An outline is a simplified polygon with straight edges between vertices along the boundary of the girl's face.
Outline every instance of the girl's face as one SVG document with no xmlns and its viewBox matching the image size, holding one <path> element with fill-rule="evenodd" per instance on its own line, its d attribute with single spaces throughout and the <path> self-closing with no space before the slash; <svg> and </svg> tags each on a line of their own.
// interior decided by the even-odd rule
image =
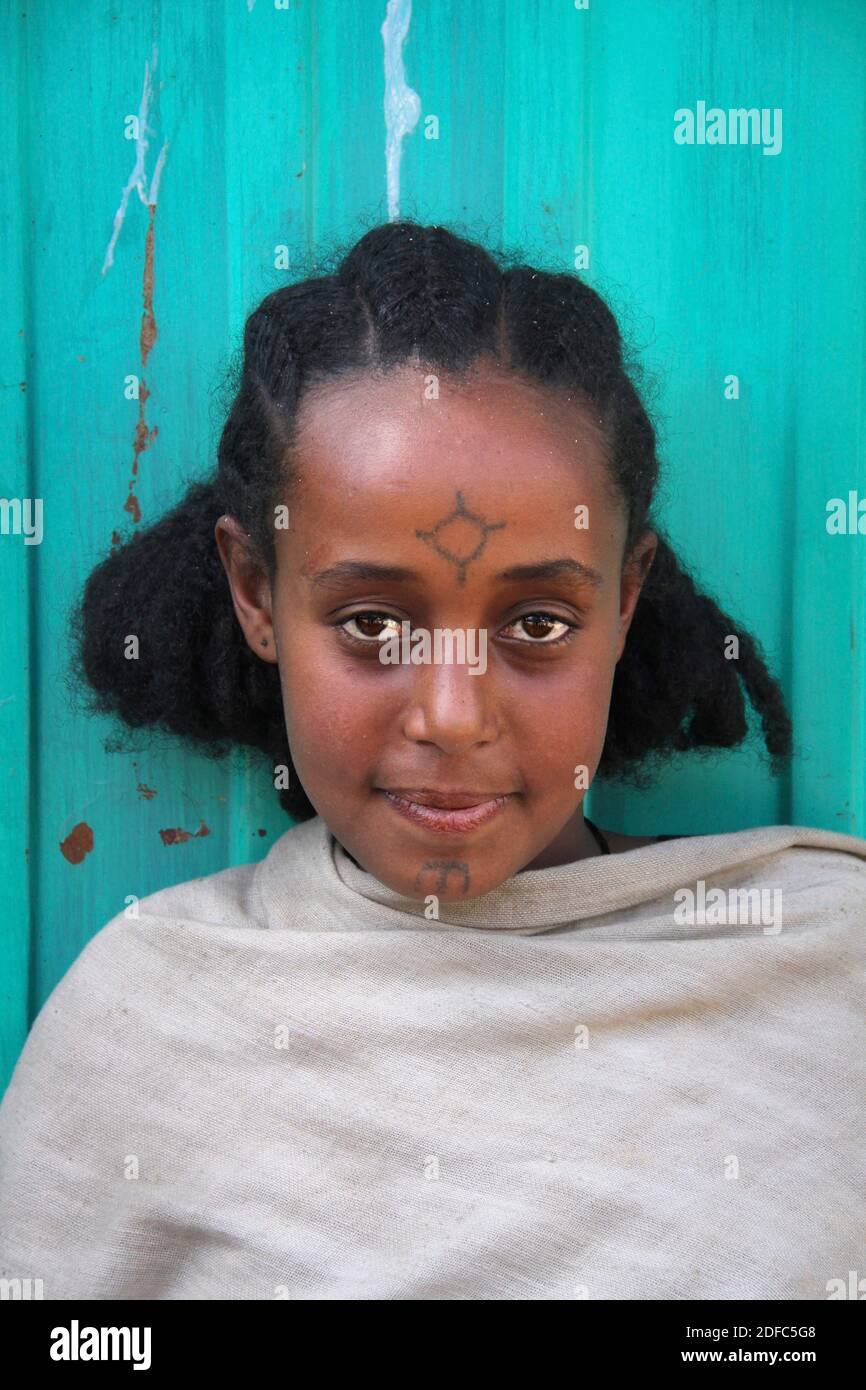
<svg viewBox="0 0 866 1390">
<path fill-rule="evenodd" d="M 624 507 L 610 492 L 601 443 L 586 408 L 491 364 L 480 366 L 466 387 L 407 366 L 384 376 L 344 378 L 306 392 L 300 407 L 295 461 L 301 482 L 289 500 L 289 527 L 276 525 L 276 585 L 245 561 L 242 529 L 230 518 L 218 523 L 217 538 L 248 645 L 264 660 L 278 660 L 291 758 L 305 793 L 334 835 L 361 867 L 398 893 L 416 899 L 464 900 L 490 891 L 521 869 L 545 867 L 599 852 L 583 820 L 581 802 L 602 755 L 614 672 L 657 541 L 647 531 L 623 574 Z"/>
</svg>

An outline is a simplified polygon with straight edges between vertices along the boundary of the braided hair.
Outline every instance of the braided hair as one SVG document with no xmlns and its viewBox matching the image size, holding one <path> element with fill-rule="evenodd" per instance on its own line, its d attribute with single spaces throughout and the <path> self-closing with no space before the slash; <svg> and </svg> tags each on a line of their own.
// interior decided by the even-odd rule
<svg viewBox="0 0 866 1390">
<path fill-rule="evenodd" d="M 292 769 L 277 667 L 252 653 L 234 613 L 213 530 L 218 517 L 227 513 L 241 522 L 252 556 L 274 580 L 274 506 L 296 483 L 292 451 L 298 405 L 306 387 L 350 373 L 387 371 L 410 360 L 460 378 L 482 353 L 492 353 L 504 366 L 553 389 L 562 388 L 590 403 L 602 428 L 611 480 L 627 508 L 626 557 L 648 524 L 660 536 L 655 558 L 641 591 L 615 676 L 599 776 L 647 786 L 649 767 L 679 753 L 737 746 L 748 734 L 744 693 L 757 714 L 775 775 L 790 756 L 792 731 L 779 683 L 770 675 L 757 642 L 698 588 L 649 514 L 658 474 L 654 429 L 624 361 L 621 333 L 607 303 L 577 275 L 517 265 L 444 228 L 402 220 L 371 228 L 339 259 L 332 270 L 270 292 L 246 320 L 240 377 L 218 447 L 217 466 L 210 479 L 192 484 L 179 504 L 157 522 L 137 532 L 92 570 L 73 613 L 73 669 L 93 711 L 117 715 L 127 726 L 169 730 L 219 758 L 236 745 L 252 746 L 291 773 L 279 801 L 298 822 L 316 814 Z M 127 661 L 123 649 L 124 634 L 137 633 L 142 650 L 159 651 L 160 660 Z M 725 659 L 725 640 L 734 634 L 739 640 L 739 660 Z"/>
</svg>

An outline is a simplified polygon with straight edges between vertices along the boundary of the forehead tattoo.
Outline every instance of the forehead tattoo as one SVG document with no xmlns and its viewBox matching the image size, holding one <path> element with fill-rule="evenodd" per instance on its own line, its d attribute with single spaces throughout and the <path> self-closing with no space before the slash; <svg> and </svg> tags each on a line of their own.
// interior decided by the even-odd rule
<svg viewBox="0 0 866 1390">
<path fill-rule="evenodd" d="M 481 555 L 486 545 L 489 534 L 506 526 L 506 522 L 487 523 L 482 517 L 466 508 L 462 492 L 456 491 L 457 504 L 453 511 L 441 520 L 430 530 L 416 529 L 415 534 L 457 569 L 457 582 L 464 585 L 467 566 Z M 449 527 L 457 526 L 457 533 L 452 532 L 452 543 L 457 543 L 463 522 L 477 529 L 477 542 L 474 549 L 458 554 L 442 542 Z"/>
</svg>

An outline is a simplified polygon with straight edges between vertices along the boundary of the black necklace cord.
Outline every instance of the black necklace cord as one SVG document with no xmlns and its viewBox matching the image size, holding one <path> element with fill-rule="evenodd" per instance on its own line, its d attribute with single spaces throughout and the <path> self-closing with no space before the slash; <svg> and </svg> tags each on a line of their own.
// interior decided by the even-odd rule
<svg viewBox="0 0 866 1390">
<path fill-rule="evenodd" d="M 605 837 L 598 827 L 591 822 L 588 817 L 584 816 L 584 821 L 598 843 L 601 850 L 602 854 L 611 854 L 609 845 Z"/>
</svg>

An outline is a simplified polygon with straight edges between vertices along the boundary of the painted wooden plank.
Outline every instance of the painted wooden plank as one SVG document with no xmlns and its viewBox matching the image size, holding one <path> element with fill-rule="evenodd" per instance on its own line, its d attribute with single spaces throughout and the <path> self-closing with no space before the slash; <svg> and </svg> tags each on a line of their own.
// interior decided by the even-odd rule
<svg viewBox="0 0 866 1390">
<path fill-rule="evenodd" d="M 37 529 L 26 537 L 24 502 L 32 501 L 31 521 L 36 522 L 40 516 L 32 465 L 32 394 L 33 330 L 30 301 L 33 273 L 28 166 L 29 116 L 27 99 L 25 19 L 7 6 L 0 15 L 1 49 L 7 56 L 4 81 L 0 86 L 0 124 L 6 136 L 0 143 L 0 186 L 17 191 L 10 204 L 4 255 L 0 259 L 5 328 L 0 337 L 0 495 L 4 529 L 0 537 L 0 582 L 4 611 L 0 632 L 0 874 L 3 886 L 4 919 L 0 940 L 0 1091 L 4 1087 L 24 1042 L 32 1009 L 30 960 L 34 921 L 31 894 L 31 781 L 34 771 L 30 761 L 33 609 L 33 575 L 39 548 Z M 16 528 L 15 503 L 20 509 Z"/>
</svg>

